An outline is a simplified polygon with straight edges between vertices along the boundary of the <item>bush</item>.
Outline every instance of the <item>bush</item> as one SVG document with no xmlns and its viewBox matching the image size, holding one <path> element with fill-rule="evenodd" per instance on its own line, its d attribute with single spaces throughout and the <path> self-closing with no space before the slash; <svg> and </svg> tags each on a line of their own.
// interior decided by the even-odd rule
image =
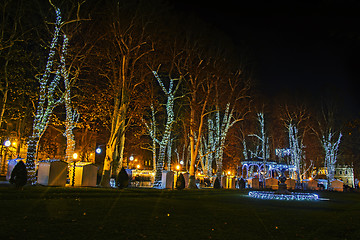
<svg viewBox="0 0 360 240">
<path fill-rule="evenodd" d="M 26 184 L 27 180 L 27 172 L 26 167 L 23 161 L 19 161 L 14 168 L 11 174 L 11 177 L 9 181 L 10 183 L 15 184 L 16 188 L 20 188 L 20 189 Z"/>
<path fill-rule="evenodd" d="M 215 179 L 213 188 L 216 189 L 220 189 L 221 188 L 220 181 L 218 177 L 215 178 L 217 179 Z"/>
<path fill-rule="evenodd" d="M 128 187 L 129 183 L 129 177 L 124 168 L 122 168 L 117 177 L 116 183 L 117 187 L 121 189 L 126 188 Z"/>
<path fill-rule="evenodd" d="M 181 172 L 177 179 L 176 185 L 176 189 L 179 190 L 181 190 L 185 188 L 185 181 L 184 177 L 182 173 Z"/>
</svg>

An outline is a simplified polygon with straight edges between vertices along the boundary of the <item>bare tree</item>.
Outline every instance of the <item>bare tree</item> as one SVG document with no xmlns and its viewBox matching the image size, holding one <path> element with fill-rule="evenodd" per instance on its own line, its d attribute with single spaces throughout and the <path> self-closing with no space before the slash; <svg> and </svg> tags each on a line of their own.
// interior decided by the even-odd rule
<svg viewBox="0 0 360 240">
<path fill-rule="evenodd" d="M 103 38 L 109 44 L 105 54 L 109 67 L 102 75 L 108 79 L 112 91 L 114 103 L 111 118 L 110 136 L 106 146 L 106 157 L 105 157 L 101 183 L 102 186 L 109 186 L 111 168 L 113 172 L 117 176 L 121 169 L 124 156 L 125 138 L 125 134 L 127 127 L 127 122 L 129 118 L 129 107 L 133 95 L 141 84 L 143 80 L 137 73 L 139 63 L 142 58 L 153 50 L 152 44 L 150 44 L 146 31 L 147 25 L 149 21 L 145 19 L 137 10 L 127 19 L 121 15 L 128 15 L 121 6 L 117 5 L 114 12 L 115 14 L 110 25 L 109 33 Z"/>
<path fill-rule="evenodd" d="M 189 136 L 190 152 L 190 163 L 189 172 L 190 176 L 189 183 L 189 188 L 197 188 L 195 181 L 195 169 L 196 161 L 199 151 L 203 128 L 205 118 L 208 113 L 207 108 L 210 100 L 210 96 L 214 88 L 214 83 L 209 79 L 209 75 L 204 71 L 208 63 L 204 58 L 206 56 L 196 55 L 194 53 L 195 49 L 188 49 L 189 51 L 186 57 L 186 64 L 183 69 L 180 70 L 181 73 L 184 69 L 186 71 L 187 79 L 186 83 L 189 91 L 188 98 L 190 109 L 189 124 L 190 132 Z"/>
<path fill-rule="evenodd" d="M 160 142 L 157 138 L 157 129 L 156 118 L 156 114 L 154 106 L 154 105 L 153 101 L 150 105 L 151 112 L 150 125 L 148 123 L 145 119 L 142 118 L 142 120 L 146 128 L 148 133 L 150 136 L 152 140 L 152 144 L 150 150 L 152 151 L 153 165 L 153 170 L 156 171 L 157 156 L 156 152 L 157 146 L 157 144 L 160 144 Z"/>
<path fill-rule="evenodd" d="M 5 0 L 0 3 L 1 18 L 0 29 L 0 53 L 4 60 L 2 75 L 0 85 L 1 100 L 0 119 L 0 129 L 4 120 L 4 115 L 6 107 L 8 101 L 9 87 L 9 64 L 12 58 L 13 54 L 13 50 L 14 46 L 17 41 L 21 41 L 20 37 L 21 37 L 20 27 L 23 9 L 22 2 L 16 2 L 15 1 L 16 6 L 11 5 L 15 2 L 9 0 Z M 16 11 L 12 12 L 13 9 L 16 9 Z"/>
</svg>

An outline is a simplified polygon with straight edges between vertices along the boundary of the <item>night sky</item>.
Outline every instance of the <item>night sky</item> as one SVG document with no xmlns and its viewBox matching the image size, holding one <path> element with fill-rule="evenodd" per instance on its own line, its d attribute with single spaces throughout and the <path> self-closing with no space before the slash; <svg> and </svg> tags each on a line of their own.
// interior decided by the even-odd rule
<svg viewBox="0 0 360 240">
<path fill-rule="evenodd" d="M 360 112 L 357 82 L 360 76 L 359 72 L 360 56 L 360 3 L 353 1 L 295 1 L 280 2 L 267 1 L 182 1 L 182 7 L 191 13 L 197 15 L 211 25 L 217 28 L 230 38 L 239 49 L 239 52 L 245 51 L 249 55 L 247 62 L 253 69 L 253 76 L 257 90 L 267 98 L 275 98 L 286 95 L 297 100 L 311 102 L 332 99 L 337 103 L 341 114 L 347 115 L 351 118 L 358 117 Z"/>
</svg>

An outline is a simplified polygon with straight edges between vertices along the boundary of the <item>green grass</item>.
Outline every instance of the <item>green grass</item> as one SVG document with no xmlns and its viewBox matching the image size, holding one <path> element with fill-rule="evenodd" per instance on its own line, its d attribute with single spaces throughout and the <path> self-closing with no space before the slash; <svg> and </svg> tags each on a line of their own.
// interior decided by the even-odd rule
<svg viewBox="0 0 360 240">
<path fill-rule="evenodd" d="M 305 202 L 295 201 L 258 200 L 247 197 L 247 191 L 229 190 L 193 190 L 178 191 L 143 189 L 128 189 L 124 190 L 93 188 L 69 188 L 27 187 L 22 191 L 18 191 L 12 188 L 0 187 L 0 207 L 1 211 L 0 232 L 0 239 L 156 239 L 360 239 L 360 193 L 342 193 L 320 192 L 320 197 L 331 199 L 327 201 Z"/>
</svg>

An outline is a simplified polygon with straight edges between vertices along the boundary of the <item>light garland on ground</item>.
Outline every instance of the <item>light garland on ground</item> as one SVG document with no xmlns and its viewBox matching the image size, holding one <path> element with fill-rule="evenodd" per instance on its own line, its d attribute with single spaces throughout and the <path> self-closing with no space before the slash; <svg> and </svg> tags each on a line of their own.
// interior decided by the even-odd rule
<svg viewBox="0 0 360 240">
<path fill-rule="evenodd" d="M 319 198 L 317 194 L 309 193 L 299 193 L 283 194 L 279 194 L 275 192 L 259 191 L 250 191 L 248 195 L 253 198 L 263 199 L 268 200 L 297 200 L 302 201 L 306 200 L 311 201 L 318 200 Z"/>
</svg>

